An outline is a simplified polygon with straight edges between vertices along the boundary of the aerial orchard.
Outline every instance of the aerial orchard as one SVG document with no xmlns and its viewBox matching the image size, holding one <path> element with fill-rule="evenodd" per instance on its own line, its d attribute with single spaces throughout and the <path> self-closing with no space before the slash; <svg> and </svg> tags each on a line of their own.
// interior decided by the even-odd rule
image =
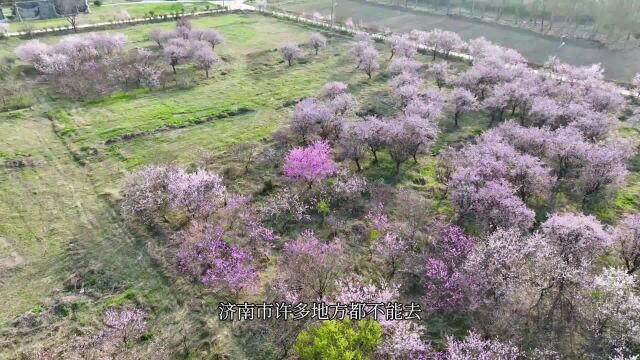
<svg viewBox="0 0 640 360">
<path fill-rule="evenodd" d="M 184 64 L 193 63 L 203 70 L 207 79 L 211 69 L 222 60 L 213 52 L 216 47 L 224 43 L 224 37 L 214 29 L 200 29 L 192 28 L 188 20 L 180 19 L 174 31 L 155 29 L 150 32 L 149 37 L 156 44 L 158 48 L 139 48 L 133 52 L 127 51 L 128 43 L 126 36 L 121 34 L 93 33 L 64 37 L 58 44 L 49 45 L 37 40 L 28 41 L 16 49 L 16 55 L 22 61 L 33 66 L 57 91 L 66 96 L 79 99 L 91 99 L 107 96 L 115 91 L 141 87 L 152 89 L 164 84 L 169 69 L 175 78 L 180 75 L 177 67 Z"/>
<path fill-rule="evenodd" d="M 387 37 L 384 44 L 374 42 L 369 34 L 359 31 L 340 60 L 351 72 L 282 107 L 280 127 L 268 138 L 244 148 L 249 153 L 241 179 L 252 187 L 243 193 L 238 177 L 219 171 L 218 165 L 185 167 L 174 164 L 150 164 L 130 172 L 122 183 L 122 214 L 131 224 L 147 232 L 163 268 L 189 291 L 239 303 L 251 300 L 298 303 L 415 301 L 423 307 L 422 319 L 304 322 L 288 327 L 275 323 L 237 325 L 234 331 L 261 334 L 244 340 L 250 348 L 277 347 L 281 358 L 293 354 L 303 359 L 332 358 L 421 359 L 555 359 L 577 354 L 596 359 L 630 356 L 640 351 L 640 295 L 636 287 L 640 258 L 640 217 L 634 213 L 604 218 L 598 210 L 626 183 L 637 145 L 620 137 L 618 119 L 629 103 L 617 86 L 606 81 L 600 66 L 571 66 L 550 58 L 543 69 L 533 70 L 521 55 L 480 38 L 466 43 L 454 33 L 437 29 Z M 127 39 L 123 35 L 96 34 L 68 37 L 51 46 L 33 39 L 16 50 L 16 55 L 70 97 L 100 97 L 128 87 L 157 88 L 166 76 L 180 77 L 192 62 L 206 78 L 221 60 L 216 54 L 225 39 L 214 29 L 197 29 L 182 19 L 172 31 L 155 29 L 148 35 L 154 46 L 127 52 Z M 334 44 L 328 34 L 312 33 L 304 43 L 285 42 L 273 51 L 273 66 L 291 76 L 308 66 L 303 57 L 319 62 Z M 126 345 L 145 328 L 149 313 L 129 308 L 107 310 L 104 333 Z M 385 112 L 364 108 L 369 85 L 384 102 Z M 457 51 L 474 56 L 470 64 L 453 64 Z M 236 159 L 242 144 L 227 152 Z"/>
</svg>

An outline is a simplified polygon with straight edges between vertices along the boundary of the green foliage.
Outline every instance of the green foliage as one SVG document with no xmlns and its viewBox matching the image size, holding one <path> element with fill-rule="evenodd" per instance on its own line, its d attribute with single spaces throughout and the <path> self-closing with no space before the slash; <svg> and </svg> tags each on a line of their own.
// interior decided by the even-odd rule
<svg viewBox="0 0 640 360">
<path fill-rule="evenodd" d="M 330 206 L 329 205 L 325 200 L 322 200 L 318 202 L 316 206 L 316 209 L 320 215 L 321 214 L 323 217 L 327 217 L 330 214 L 331 210 Z"/>
<path fill-rule="evenodd" d="M 348 320 L 339 321 L 333 320 L 323 322 L 319 325 L 313 325 L 308 329 L 304 330 L 298 335 L 297 340 L 294 346 L 294 353 L 299 356 L 302 360 L 360 360 L 369 359 L 374 352 L 381 341 L 382 333 L 382 329 L 378 322 L 371 320 L 361 320 L 354 323 Z"/>
<path fill-rule="evenodd" d="M 122 306 L 131 301 L 132 300 L 136 299 L 138 292 L 134 289 L 129 289 L 124 292 L 120 294 L 114 296 L 105 300 L 105 305 L 109 306 L 110 307 L 118 306 Z"/>
</svg>

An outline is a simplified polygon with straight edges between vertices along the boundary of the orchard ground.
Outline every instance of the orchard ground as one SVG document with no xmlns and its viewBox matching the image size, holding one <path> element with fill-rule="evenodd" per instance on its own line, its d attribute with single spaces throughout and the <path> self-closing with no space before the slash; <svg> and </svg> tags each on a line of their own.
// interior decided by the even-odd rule
<svg viewBox="0 0 640 360">
<path fill-rule="evenodd" d="M 225 44 L 216 50 L 223 60 L 206 80 L 202 71 L 190 65 L 179 65 L 177 83 L 166 89 L 125 91 L 97 101 L 76 102 L 60 98 L 28 76 L 21 80 L 33 99 L 27 108 L 0 113 L 0 178 L 0 259 L 12 258 L 13 262 L 0 260 L 0 358 L 14 358 L 18 353 L 100 323 L 106 308 L 116 305 L 135 304 L 151 310 L 148 341 L 168 337 L 178 344 L 183 328 L 197 329 L 199 337 L 191 339 L 192 359 L 204 354 L 227 353 L 234 359 L 249 358 L 231 334 L 233 326 L 217 322 L 217 297 L 168 272 L 146 243 L 149 235 L 123 221 L 118 205 L 120 184 L 125 174 L 148 164 L 173 163 L 187 167 L 205 166 L 225 176 L 229 189 L 244 193 L 259 192 L 265 173 L 278 173 L 278 168 L 241 170 L 227 150 L 236 143 L 254 142 L 265 148 L 272 145 L 271 133 L 283 124 L 295 103 L 305 96 L 315 95 L 328 80 L 348 83 L 358 101 L 360 113 L 389 113 L 394 107 L 388 88 L 389 75 L 384 69 L 370 79 L 355 67 L 349 55 L 350 37 L 325 32 L 329 44 L 316 56 L 308 45 L 304 47 L 305 58 L 289 67 L 276 49 L 284 42 L 307 43 L 310 34 L 317 29 L 256 14 L 234 14 L 193 19 L 193 27 L 213 27 L 225 36 Z M 395 185 L 425 191 L 442 200 L 433 203 L 438 212 L 450 213 L 449 201 L 438 195 L 440 187 L 434 175 L 434 157 L 425 156 L 403 165 L 403 171 L 396 177 L 392 161 L 383 154 L 379 165 L 363 164 L 365 176 Z M 622 213 L 640 209 L 640 158 L 635 156 L 627 185 L 617 193 L 617 197 L 591 210 L 602 220 L 610 223 Z M 488 115 L 480 111 L 462 116 L 459 129 L 454 127 L 452 117 L 440 121 L 441 134 L 433 154 L 447 145 L 455 144 L 481 133 L 489 124 Z M 173 21 L 114 30 L 128 36 L 130 48 L 155 46 L 147 36 L 153 27 L 174 28 Z M 14 57 L 13 52 L 23 39 L 0 40 L 0 57 Z M 381 69 L 387 68 L 389 52 L 385 44 L 376 44 L 382 55 Z M 621 128 L 621 135 L 640 139 L 638 128 Z M 580 208 L 570 199 L 557 198 L 569 208 Z M 430 63 L 430 55 L 418 55 L 420 62 Z M 453 68 L 464 69 L 468 64 L 453 62 Z M 57 42 L 60 37 L 46 37 L 45 42 Z M 28 72 L 27 67 L 18 67 L 17 72 Z"/>
</svg>

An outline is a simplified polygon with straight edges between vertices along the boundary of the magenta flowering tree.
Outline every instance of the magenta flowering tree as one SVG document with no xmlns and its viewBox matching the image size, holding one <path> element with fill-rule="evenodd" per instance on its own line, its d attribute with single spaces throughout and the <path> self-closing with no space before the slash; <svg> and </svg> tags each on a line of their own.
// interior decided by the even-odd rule
<svg viewBox="0 0 640 360">
<path fill-rule="evenodd" d="M 620 256 L 624 263 L 626 269 L 629 274 L 633 274 L 640 269 L 640 214 L 629 214 L 625 216 L 617 227 L 616 236 L 617 249 Z"/>
<path fill-rule="evenodd" d="M 458 127 L 458 121 L 461 114 L 472 111 L 477 110 L 478 104 L 476 97 L 470 91 L 460 87 L 456 87 L 453 91 L 450 96 L 449 101 L 453 108 L 454 114 L 454 118 L 455 126 Z"/>
<path fill-rule="evenodd" d="M 297 44 L 291 43 L 285 43 L 280 46 L 280 51 L 283 57 L 287 62 L 289 66 L 291 66 L 293 61 L 297 59 L 302 57 L 302 50 L 299 48 Z"/>
<path fill-rule="evenodd" d="M 257 274 L 253 264 L 253 258 L 249 253 L 234 245 L 227 243 L 224 238 L 225 234 L 222 228 L 209 224 L 196 222 L 191 224 L 189 228 L 180 235 L 181 241 L 180 249 L 177 255 L 177 266 L 180 271 L 190 275 L 199 282 L 215 290 L 228 290 L 236 294 L 243 290 L 251 291 L 255 289 Z"/>
<path fill-rule="evenodd" d="M 425 302 L 430 311 L 443 311 L 447 312 L 459 310 L 463 307 L 471 306 L 473 301 L 473 295 L 470 290 L 472 286 L 472 279 L 464 273 L 462 267 L 468 255 L 476 242 L 475 238 L 465 235 L 461 228 L 454 226 L 446 226 L 441 232 L 440 236 L 434 241 L 434 256 L 428 258 L 425 267 Z"/>
<path fill-rule="evenodd" d="M 320 181 L 329 176 L 334 175 L 337 169 L 335 164 L 331 158 L 331 147 L 327 141 L 319 140 L 304 148 L 295 148 L 290 151 L 286 157 L 283 172 L 285 176 L 293 180 L 305 182 L 310 188 L 314 182 Z"/>
<path fill-rule="evenodd" d="M 327 39 L 322 35 L 318 33 L 312 33 L 310 37 L 309 42 L 312 47 L 315 51 L 316 56 L 318 53 L 319 49 L 324 48 L 326 47 Z"/>
<path fill-rule="evenodd" d="M 308 230 L 301 233 L 297 239 L 285 245 L 279 269 L 278 287 L 287 300 L 294 302 L 305 301 L 324 301 L 332 291 L 339 274 L 342 272 L 344 265 L 341 253 L 342 247 L 338 238 L 331 242 L 324 242 L 318 239 L 312 231 Z"/>
<path fill-rule="evenodd" d="M 126 348 L 130 341 L 142 335 L 146 328 L 145 313 L 142 309 L 124 309 L 120 310 L 112 309 L 107 310 L 104 321 L 105 326 L 100 336 L 101 338 L 112 339 L 119 339 Z"/>
</svg>

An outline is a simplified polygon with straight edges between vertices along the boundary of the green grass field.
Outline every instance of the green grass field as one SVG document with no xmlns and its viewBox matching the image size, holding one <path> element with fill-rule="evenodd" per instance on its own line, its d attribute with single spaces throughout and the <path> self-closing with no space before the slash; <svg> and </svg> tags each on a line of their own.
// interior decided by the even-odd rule
<svg viewBox="0 0 640 360">
<path fill-rule="evenodd" d="M 193 20 L 193 27 L 214 27 L 224 35 L 227 42 L 216 51 L 223 60 L 206 80 L 201 71 L 188 64 L 178 66 L 178 77 L 190 78 L 190 83 L 182 87 L 122 92 L 94 102 L 77 102 L 59 98 L 44 90 L 35 90 L 36 104 L 29 108 L 0 114 L 0 164 L 28 158 L 30 166 L 0 168 L 0 304 L 0 359 L 17 357 L 18 353 L 99 324 L 107 306 L 126 303 L 138 304 L 150 310 L 149 330 L 154 336 L 150 341 L 180 342 L 178 322 L 198 330 L 190 341 L 194 346 L 193 359 L 224 352 L 236 360 L 248 358 L 230 335 L 231 329 L 216 322 L 215 301 L 200 288 L 184 285 L 186 280 L 177 278 L 145 243 L 146 233 L 122 220 L 117 205 L 120 183 L 126 173 L 147 164 L 172 162 L 182 165 L 194 164 L 203 150 L 214 155 L 213 169 L 221 171 L 230 164 L 225 151 L 234 143 L 248 141 L 268 143 L 272 132 L 280 126 L 297 100 L 316 93 L 329 80 L 348 82 L 360 104 L 360 110 L 373 109 L 383 113 L 392 101 L 388 94 L 387 75 L 382 71 L 369 80 L 364 73 L 355 70 L 348 53 L 350 40 L 342 35 L 326 34 L 330 44 L 315 57 L 307 46 L 305 60 L 288 67 L 276 49 L 286 40 L 303 44 L 315 29 L 259 15 L 230 14 Z M 417 164 L 407 163 L 401 177 L 392 177 L 392 163 L 383 156 L 381 167 L 367 169 L 364 174 L 420 189 L 432 190 L 434 158 L 425 157 Z M 485 114 L 468 114 L 461 118 L 460 128 L 454 130 L 451 119 L 445 119 L 441 125 L 443 132 L 436 149 L 465 140 L 487 128 L 488 120 Z M 614 219 L 620 212 L 640 208 L 638 168 L 612 204 L 605 204 L 597 213 L 604 219 Z M 147 37 L 153 27 L 172 28 L 172 21 L 159 24 L 135 26 L 112 31 L 127 34 L 130 48 L 155 46 Z M 11 56 L 20 39 L 0 40 L 0 58 Z M 382 68 L 386 68 L 388 51 L 378 44 L 383 55 Z M 449 212 L 446 204 L 438 204 L 438 211 Z M 42 41 L 55 42 L 60 37 L 46 37 Z M 36 326 L 22 325 L 34 317 Z M 420 61 L 429 62 L 431 57 L 419 55 Z M 630 137 L 640 137 L 637 132 L 630 130 Z M 239 181 L 233 187 L 250 186 Z M 204 117 L 212 120 L 200 123 Z"/>
</svg>

